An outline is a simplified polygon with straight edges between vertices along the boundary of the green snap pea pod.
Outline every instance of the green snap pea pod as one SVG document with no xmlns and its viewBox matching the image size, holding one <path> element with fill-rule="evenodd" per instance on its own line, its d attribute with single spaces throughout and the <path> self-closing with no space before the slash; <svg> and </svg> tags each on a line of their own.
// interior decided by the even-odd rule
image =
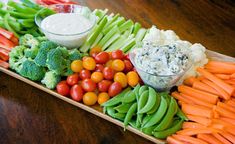
<svg viewBox="0 0 235 144">
<path fill-rule="evenodd" d="M 18 21 L 21 25 L 25 27 L 30 28 L 34 26 L 35 26 L 34 19 L 18 19 Z"/>
<path fill-rule="evenodd" d="M 113 117 L 122 121 L 123 121 L 126 115 L 127 114 L 119 113 L 115 113 L 114 112 Z"/>
<path fill-rule="evenodd" d="M 129 94 L 124 96 L 122 100 L 122 103 L 130 103 L 135 101 L 136 97 L 134 91 L 130 91 L 130 93 Z"/>
<path fill-rule="evenodd" d="M 20 12 L 9 11 L 1 9 L 0 10 L 0 14 L 3 15 L 7 14 L 8 13 L 12 16 L 18 18 L 29 18 L 34 19 L 34 16 L 36 16 L 32 14 L 18 13 Z"/>
<path fill-rule="evenodd" d="M 144 85 L 140 87 L 139 90 L 139 95 L 137 96 L 141 96 L 144 91 L 148 89 L 148 86 L 146 85 Z"/>
<path fill-rule="evenodd" d="M 31 8 L 38 10 L 42 8 L 40 5 L 34 3 L 29 0 L 20 0 L 23 4 L 24 5 Z"/>
<path fill-rule="evenodd" d="M 154 125 L 158 123 L 162 118 L 166 112 L 168 107 L 168 104 L 165 97 L 161 97 L 161 100 L 160 105 L 158 109 L 155 113 L 150 116 L 152 116 L 150 120 L 143 126 L 145 127 L 149 127 Z"/>
<path fill-rule="evenodd" d="M 152 109 L 146 113 L 149 115 L 152 114 L 157 111 L 157 110 L 159 107 L 161 99 L 160 95 L 157 93 L 156 94 L 156 103 Z"/>
<path fill-rule="evenodd" d="M 156 138 L 163 139 L 164 139 L 168 136 L 173 134 L 182 128 L 183 120 L 178 120 L 176 124 L 170 128 L 166 129 L 167 130 L 157 132 L 153 132 L 153 134 Z"/>
<path fill-rule="evenodd" d="M 189 119 L 187 117 L 178 106 L 177 104 L 177 108 L 178 110 L 176 114 L 177 116 L 185 121 L 188 121 Z"/>
<path fill-rule="evenodd" d="M 135 86 L 134 90 L 137 102 L 138 104 L 139 96 L 139 90 L 141 86 L 140 85 L 139 83 L 137 86 Z"/>
<path fill-rule="evenodd" d="M 145 90 L 140 97 L 138 103 L 138 112 L 139 112 L 141 108 L 143 108 L 147 101 L 148 97 L 148 95 L 149 91 L 147 90 Z M 137 119 L 141 124 L 142 122 L 143 114 L 140 113 L 137 113 Z"/>
<path fill-rule="evenodd" d="M 128 86 L 127 88 L 117 95 L 108 101 L 101 105 L 102 106 L 106 107 L 109 106 L 113 106 L 118 104 L 121 103 L 122 98 L 127 92 L 131 90 L 130 86 L 129 88 Z"/>
<path fill-rule="evenodd" d="M 137 107 L 137 103 L 136 103 L 132 104 L 132 105 L 126 115 L 124 121 L 124 131 L 125 129 L 132 118 L 135 113 L 136 113 Z"/>
<path fill-rule="evenodd" d="M 137 114 L 136 123 L 136 127 L 139 128 L 141 127 L 140 119 L 141 119 L 143 118 L 139 118 L 143 116 L 142 114 Z"/>
<path fill-rule="evenodd" d="M 150 127 L 144 128 L 142 128 L 142 132 L 148 135 L 153 135 L 153 131 L 156 126 L 155 125 Z"/>
<path fill-rule="evenodd" d="M 1 1 L 0 4 L 0 8 L 3 8 L 4 5 Z"/>
<path fill-rule="evenodd" d="M 107 111 L 107 107 L 103 107 L 103 112 L 105 115 Z"/>
<path fill-rule="evenodd" d="M 143 119 L 141 127 L 143 127 L 144 124 L 148 122 L 151 118 L 151 115 L 146 115 Z"/>
<path fill-rule="evenodd" d="M 133 103 L 123 103 L 123 104 L 116 106 L 114 109 L 120 113 L 124 113 L 123 114 L 128 112 L 128 111 L 130 108 L 132 104 Z"/>
<path fill-rule="evenodd" d="M 114 111 L 113 107 L 107 107 L 107 114 L 112 117 L 114 118 L 115 110 Z"/>
<path fill-rule="evenodd" d="M 14 8 L 16 9 L 14 10 L 24 13 L 28 13 L 35 14 L 37 11 L 36 10 L 29 7 L 27 7 L 23 5 L 10 0 L 7 4 L 9 5 L 7 6 L 10 6 Z"/>
<path fill-rule="evenodd" d="M 13 27 L 12 29 L 8 22 L 9 20 L 9 18 L 10 16 L 8 12 L 4 17 L 3 22 L 4 20 L 4 27 L 8 30 L 14 33 L 14 34 L 18 39 L 19 35 L 14 31 L 16 30 L 13 30 Z"/>
<path fill-rule="evenodd" d="M 172 97 L 171 96 L 170 104 L 166 113 L 164 117 L 158 125 L 154 130 L 155 131 L 161 131 L 166 129 L 170 124 L 174 116 L 178 110 L 177 104 L 176 100 Z"/>
<path fill-rule="evenodd" d="M 156 94 L 157 95 L 155 90 L 153 88 L 149 87 L 149 90 L 148 99 L 145 105 L 142 109 L 141 108 L 139 112 L 138 110 L 138 113 L 146 113 L 152 109 L 156 103 L 157 98 Z"/>
</svg>

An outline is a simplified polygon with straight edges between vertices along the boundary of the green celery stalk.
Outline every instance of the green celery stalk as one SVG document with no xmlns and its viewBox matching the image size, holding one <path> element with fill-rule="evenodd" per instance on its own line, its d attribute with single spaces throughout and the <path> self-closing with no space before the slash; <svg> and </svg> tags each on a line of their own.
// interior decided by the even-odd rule
<svg viewBox="0 0 235 144">
<path fill-rule="evenodd" d="M 25 6 L 32 8 L 36 10 L 40 10 L 42 7 L 39 5 L 34 3 L 29 0 L 20 0 L 23 4 Z"/>
<path fill-rule="evenodd" d="M 8 1 L 7 5 L 12 7 L 16 9 L 15 10 L 19 12 L 26 13 L 36 14 L 37 12 L 38 11 L 29 7 L 27 7 L 21 4 L 15 2 L 11 0 L 9 1 Z"/>
<path fill-rule="evenodd" d="M 89 50 L 91 45 L 86 41 L 82 46 L 82 48 L 81 46 L 79 50 L 84 53 L 88 52 L 88 50 Z"/>
<path fill-rule="evenodd" d="M 108 47 L 106 51 L 108 51 L 108 52 L 116 50 L 121 48 L 127 41 L 128 40 L 126 36 L 122 35 L 121 35 L 118 40 L 115 41 L 112 45 Z"/>
<path fill-rule="evenodd" d="M 141 28 L 141 24 L 137 22 L 136 22 L 134 26 L 133 34 L 136 35 L 140 28 Z"/>
<path fill-rule="evenodd" d="M 106 42 L 115 34 L 118 33 L 120 33 L 118 27 L 116 26 L 112 29 L 105 35 L 104 36 L 100 42 L 97 44 L 102 47 L 103 47 Z"/>
<path fill-rule="evenodd" d="M 143 37 L 144 38 L 146 31 L 146 29 L 142 28 L 137 32 L 135 39 L 137 43 L 138 42 L 142 41 Z"/>
<path fill-rule="evenodd" d="M 29 18 L 34 19 L 35 15 L 31 14 L 19 13 L 20 12 L 9 11 L 1 9 L 0 8 L 0 13 L 2 16 L 8 13 L 12 16 L 18 18 Z"/>
<path fill-rule="evenodd" d="M 111 24 L 102 31 L 105 35 L 106 34 L 115 26 L 119 26 L 125 22 L 125 21 L 124 17 L 119 17 L 116 21 Z"/>
<path fill-rule="evenodd" d="M 129 29 L 133 26 L 131 25 L 135 25 L 134 24 L 132 20 L 129 20 L 127 21 L 121 25 L 120 25 L 119 29 L 121 33 L 128 29 Z"/>
<path fill-rule="evenodd" d="M 104 50 L 114 42 L 121 36 L 119 35 L 121 34 L 117 33 L 111 37 L 105 44 L 102 48 L 102 50 Z"/>
<path fill-rule="evenodd" d="M 19 36 L 15 31 L 12 27 L 11 29 L 11 27 L 8 22 L 9 22 L 10 16 L 10 14 L 8 13 L 6 14 L 5 15 L 3 20 L 4 24 L 4 27 L 8 30 L 14 33 L 14 34 L 18 39 L 19 37 Z"/>
<path fill-rule="evenodd" d="M 135 38 L 132 38 L 128 39 L 127 43 L 124 44 L 126 45 L 123 45 L 120 49 L 125 53 L 130 50 L 130 48 L 136 44 Z"/>
<path fill-rule="evenodd" d="M 120 14 L 119 13 L 117 14 L 109 20 L 107 24 L 104 26 L 107 27 L 117 20 L 119 18 Z"/>
<path fill-rule="evenodd" d="M 97 37 L 95 41 L 91 46 L 91 48 L 96 47 L 94 46 L 98 46 L 97 45 L 102 38 L 103 38 L 103 34 L 101 32 Z"/>
<path fill-rule="evenodd" d="M 98 21 L 97 19 L 97 24 L 99 24 L 106 15 L 106 14 L 108 11 L 108 9 L 104 9 L 106 10 L 96 10 L 95 15 L 99 17 Z"/>
</svg>

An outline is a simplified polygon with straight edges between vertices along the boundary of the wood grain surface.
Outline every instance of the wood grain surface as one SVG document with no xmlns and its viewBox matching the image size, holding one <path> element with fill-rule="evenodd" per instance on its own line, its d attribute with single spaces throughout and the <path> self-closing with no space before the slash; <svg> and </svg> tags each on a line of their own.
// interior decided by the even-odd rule
<svg viewBox="0 0 235 144">
<path fill-rule="evenodd" d="M 104 120 L 83 110 L 75 107 L 33 87 L 5 74 L 0 72 L 0 144 L 11 143 L 23 144 L 30 143 L 70 143 L 93 144 L 124 144 L 128 143 L 135 144 L 152 143 L 128 131 L 124 132 L 122 128 Z M 108 8 L 110 12 L 119 13 L 127 18 L 130 18 L 143 24 L 143 26 L 148 27 L 154 24 L 163 29 L 172 29 L 183 39 L 193 42 L 200 42 L 209 49 L 235 57 L 235 2 L 227 0 L 222 1 L 210 0 L 212 1 L 202 0 L 193 1 L 193 0 L 184 1 L 170 0 L 172 1 L 160 0 L 88 0 L 80 1 L 81 4 L 86 5 L 92 8 Z"/>
</svg>

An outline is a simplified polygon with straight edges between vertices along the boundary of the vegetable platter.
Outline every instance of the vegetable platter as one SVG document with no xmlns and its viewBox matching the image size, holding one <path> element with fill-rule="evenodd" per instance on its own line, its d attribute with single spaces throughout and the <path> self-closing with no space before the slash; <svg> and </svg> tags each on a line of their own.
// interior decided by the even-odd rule
<svg viewBox="0 0 235 144">
<path fill-rule="evenodd" d="M 52 0 L 48 1 L 36 0 L 37 4 L 27 0 L 22 0 L 18 2 L 10 1 L 5 4 L 0 3 L 0 71 L 27 83 L 60 99 L 87 111 L 135 133 L 155 143 L 235 143 L 235 133 L 233 127 L 235 127 L 235 59 L 209 50 L 200 44 L 192 44 L 188 41 L 182 40 L 171 30 L 160 30 L 155 26 L 148 28 L 143 28 L 140 23 L 125 19 L 119 14 L 109 14 L 107 9 L 103 10 L 97 9 L 92 11 L 87 7 L 77 5 L 73 2 L 66 0 Z M 177 90 L 173 91 L 172 87 L 176 86 Z"/>
</svg>

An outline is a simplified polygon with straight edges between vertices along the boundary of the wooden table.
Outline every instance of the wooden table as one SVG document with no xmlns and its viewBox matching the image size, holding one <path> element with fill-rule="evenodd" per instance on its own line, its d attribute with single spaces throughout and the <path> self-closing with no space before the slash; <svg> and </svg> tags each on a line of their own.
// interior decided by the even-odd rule
<svg viewBox="0 0 235 144">
<path fill-rule="evenodd" d="M 0 144 L 9 143 L 70 143 L 93 144 L 100 143 L 104 144 L 115 143 L 152 143 L 128 131 L 124 132 L 122 128 L 114 125 L 83 110 L 77 108 L 31 86 L 0 72 Z M 179 1 L 175 0 L 168 1 L 162 0 L 86 0 L 81 0 L 80 2 L 93 8 L 108 8 L 110 12 L 119 13 L 127 18 L 130 18 L 143 24 L 146 28 L 154 24 L 163 29 L 172 29 L 183 39 L 187 40 L 193 43 L 200 42 L 209 49 L 235 57 L 235 2 L 227 0 L 223 2 L 218 0 Z"/>
</svg>

